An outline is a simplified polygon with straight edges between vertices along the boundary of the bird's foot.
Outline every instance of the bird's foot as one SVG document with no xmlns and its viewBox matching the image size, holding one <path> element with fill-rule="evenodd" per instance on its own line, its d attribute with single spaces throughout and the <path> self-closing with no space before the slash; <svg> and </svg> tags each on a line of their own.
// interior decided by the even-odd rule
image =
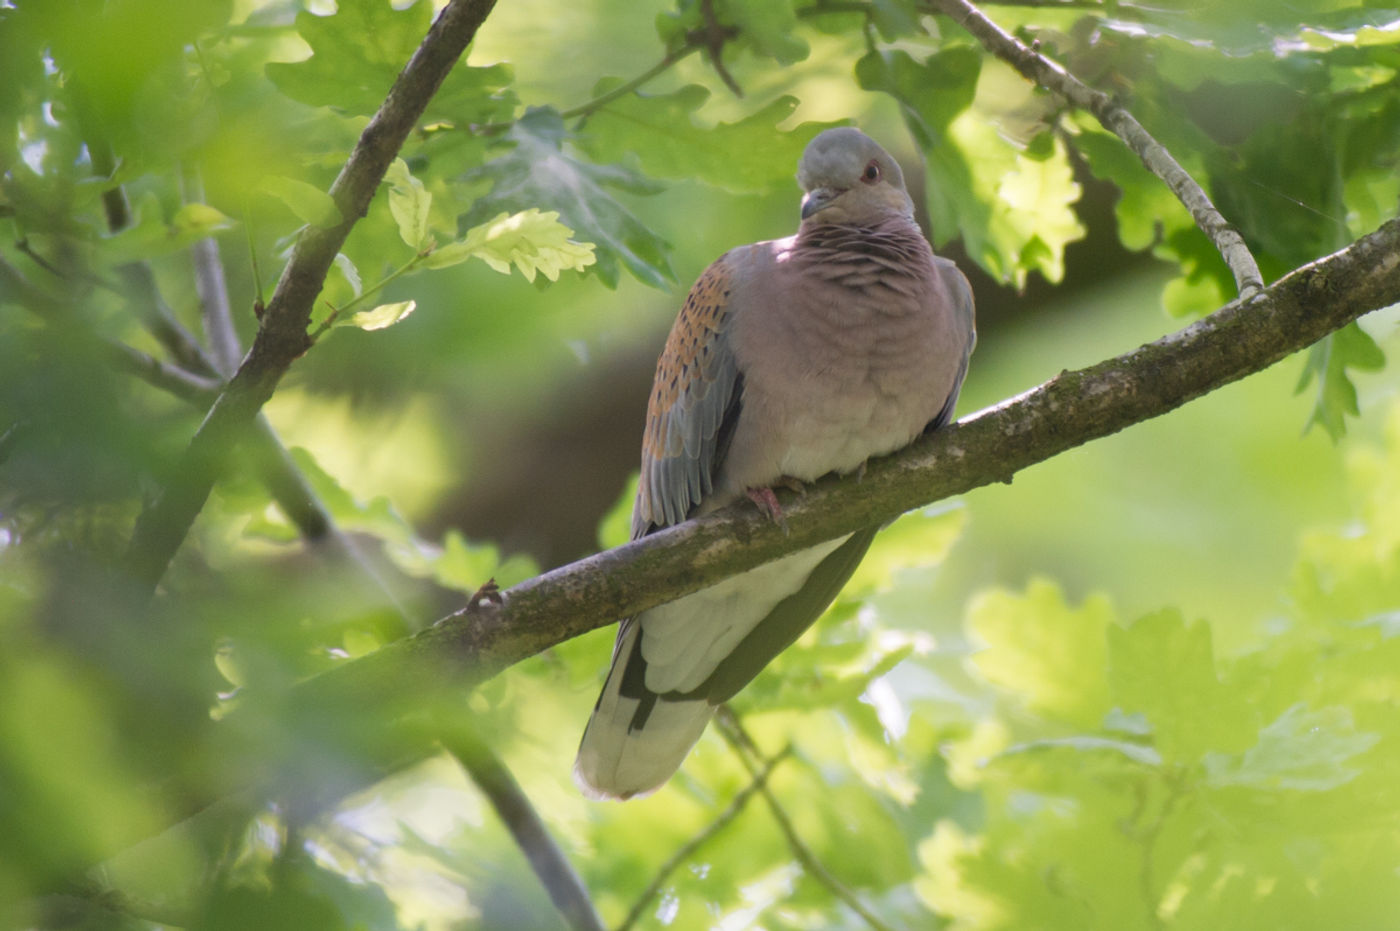
<svg viewBox="0 0 1400 931">
<path fill-rule="evenodd" d="M 786 531 L 787 523 L 783 510 L 772 488 L 766 486 L 746 489 L 746 495 L 763 514 Z"/>
<path fill-rule="evenodd" d="M 781 486 L 793 492 L 801 497 L 805 497 L 808 489 L 808 483 L 796 478 L 784 475 L 775 482 L 775 486 Z"/>
</svg>

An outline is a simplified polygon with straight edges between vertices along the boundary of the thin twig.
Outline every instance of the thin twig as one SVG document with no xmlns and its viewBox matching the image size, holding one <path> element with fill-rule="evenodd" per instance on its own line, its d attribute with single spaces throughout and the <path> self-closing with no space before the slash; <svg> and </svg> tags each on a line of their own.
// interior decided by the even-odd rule
<svg viewBox="0 0 1400 931">
<path fill-rule="evenodd" d="M 435 20 L 422 43 L 396 79 L 382 105 L 363 130 L 350 157 L 329 190 L 343 220 L 328 228 L 307 227 L 301 232 L 261 320 L 252 347 L 204 419 L 158 497 L 139 516 L 123 564 L 134 584 L 152 592 L 180 547 L 236 444 L 245 437 L 287 370 L 309 347 L 307 330 L 313 305 L 332 263 L 356 222 L 364 215 L 387 170 L 429 102 L 493 8 L 496 0 L 450 0 Z"/>
<path fill-rule="evenodd" d="M 724 65 L 722 58 L 724 45 L 738 35 L 738 31 L 735 27 L 722 25 L 719 21 L 714 9 L 713 0 L 700 0 L 701 15 L 704 21 L 704 28 L 698 31 L 698 36 L 707 52 L 712 67 L 720 78 L 736 97 L 743 98 L 743 91 Z"/>
<path fill-rule="evenodd" d="M 323 540 L 334 531 L 333 523 L 297 468 L 266 418 L 258 414 L 250 448 L 259 476 L 278 505 L 308 542 Z M 211 375 L 203 375 L 157 359 L 122 343 L 91 337 L 83 330 L 77 330 L 74 338 L 94 338 L 100 351 L 114 366 L 166 391 L 204 411 L 217 397 L 224 384 Z M 0 300 L 12 301 L 51 323 L 58 323 L 66 319 L 68 307 L 63 301 L 35 285 L 14 267 L 0 259 Z M 212 362 L 195 346 L 205 364 L 201 368 L 212 369 Z M 346 540 L 343 547 L 352 554 L 359 552 Z M 355 561 L 362 563 L 364 557 L 356 557 Z"/>
<path fill-rule="evenodd" d="M 853 891 L 838 879 L 819 859 L 798 833 L 785 809 L 766 782 L 758 787 L 790 849 L 807 873 L 854 912 L 870 927 L 876 931 L 893 931 L 893 929 L 870 910 Z M 728 705 L 722 705 L 715 717 L 722 733 L 745 767 L 754 778 L 771 764 L 743 727 L 738 717 Z"/>
<path fill-rule="evenodd" d="M 561 112 L 560 117 L 564 119 L 586 116 L 646 84 L 680 61 L 702 48 L 698 42 L 688 42 L 677 49 L 669 53 L 647 71 L 607 92 L 585 103 Z"/>
<path fill-rule="evenodd" d="M 791 746 L 787 746 L 767 760 L 759 772 L 753 775 L 751 782 L 735 795 L 726 809 L 664 862 L 615 931 L 629 931 L 660 892 L 668 877 L 729 824 L 737 818 L 754 794 L 765 788 L 769 777 L 776 766 L 791 754 Z"/>
<path fill-rule="evenodd" d="M 217 370 L 204 355 L 199 343 L 178 320 L 161 295 L 152 271 L 146 263 L 132 262 L 120 266 L 115 270 L 121 283 L 120 290 L 142 324 L 182 367 L 199 374 L 212 375 L 218 374 Z M 132 218 L 125 193 L 119 184 L 103 192 L 102 198 L 109 232 L 117 233 L 129 226 Z M 100 133 L 89 130 L 87 142 L 94 174 L 100 177 L 110 178 L 116 170 L 116 161 L 110 145 Z"/>
<path fill-rule="evenodd" d="M 440 740 L 482 790 L 524 854 L 557 909 L 571 928 L 581 931 L 603 931 L 604 927 L 581 879 L 551 836 L 531 803 L 509 771 L 470 725 L 465 716 L 460 711 L 441 727 Z"/>
<path fill-rule="evenodd" d="M 273 497 L 309 541 L 327 539 L 357 570 L 361 578 L 369 583 L 368 595 L 381 597 L 399 618 L 399 628 L 392 635 L 401 637 L 418 627 L 377 565 L 340 530 L 265 418 L 258 416 L 255 440 L 249 447 L 259 475 Z M 534 831 L 512 831 L 521 845 L 543 843 L 558 853 L 539 819 L 501 761 L 489 747 L 477 740 L 473 745 L 458 744 L 457 751 L 475 781 L 504 819 L 510 812 L 516 819 L 532 820 L 540 826 Z M 165 363 L 122 343 L 101 340 L 102 349 L 114 365 L 202 409 L 216 397 L 222 384 Z M 13 300 L 50 319 L 62 310 L 62 303 L 35 286 L 9 264 L 0 259 L 0 300 Z M 525 848 L 532 864 L 549 861 L 549 854 Z M 566 892 L 564 905 L 577 911 L 577 897 Z M 588 923 L 575 923 L 577 928 L 594 928 Z M 463 753 L 470 750 L 470 766 Z"/>
<path fill-rule="evenodd" d="M 1264 282 L 1255 259 L 1238 231 L 1225 220 L 1204 191 L 1163 146 L 1154 139 L 1130 113 L 1107 94 L 1089 87 L 1062 67 L 1024 44 L 991 21 L 967 0 L 924 0 L 924 11 L 943 13 L 956 21 L 981 42 L 988 51 L 1010 64 L 1025 77 L 1057 94 L 1074 106 L 1091 112 L 1106 129 L 1118 136 L 1143 162 L 1150 171 L 1162 179 L 1188 210 L 1197 225 L 1217 248 L 1233 275 L 1241 298 L 1248 300 L 1263 288 Z"/>
<path fill-rule="evenodd" d="M 216 379 L 192 373 L 178 366 L 167 363 L 122 343 L 103 339 L 102 344 L 104 353 L 115 368 L 125 371 L 162 390 L 201 409 L 206 409 L 217 395 L 223 383 Z"/>
<path fill-rule="evenodd" d="M 242 348 L 234 325 L 218 241 L 212 235 L 195 242 L 190 248 L 190 252 L 205 335 L 208 341 L 212 360 L 220 375 L 226 378 L 232 375 L 242 357 Z M 202 203 L 205 195 L 199 171 L 195 166 L 187 166 L 183 174 L 184 199 L 186 203 Z"/>
<path fill-rule="evenodd" d="M 26 238 L 21 238 L 14 243 L 18 251 L 26 256 L 43 270 L 55 277 L 61 279 L 65 278 L 64 272 L 56 267 L 34 249 Z"/>
<path fill-rule="evenodd" d="M 574 107 L 561 111 L 559 117 L 565 119 L 588 116 L 612 102 L 642 87 L 688 56 L 703 48 L 703 43 L 691 41 L 670 52 L 644 72 L 605 93 Z M 476 134 L 487 135 L 506 131 L 516 124 L 515 119 L 474 125 L 470 129 Z"/>
<path fill-rule="evenodd" d="M 178 320 L 161 295 L 153 273 L 149 265 L 143 262 L 133 262 L 118 267 L 115 271 L 122 284 L 122 294 L 142 324 L 180 365 L 199 374 L 218 375 L 217 370 L 196 339 Z"/>
<path fill-rule="evenodd" d="M 562 914 L 578 931 L 602 931 L 602 925 L 583 886 L 503 762 L 464 722 L 458 719 L 445 742 L 503 818 Z M 259 413 L 250 449 L 259 475 L 273 497 L 309 541 L 328 540 L 358 571 L 363 581 L 396 613 L 400 628 L 391 635 L 404 636 L 417 626 L 378 566 L 340 530 L 264 416 Z M 212 363 L 226 374 L 236 370 L 241 353 L 232 324 L 218 245 L 211 236 L 191 248 L 206 329 L 215 356 Z M 200 407 L 208 407 L 223 385 L 174 367 L 125 345 L 103 342 L 107 353 L 117 366 Z M 186 173 L 185 200 L 197 203 L 203 197 L 198 174 Z M 12 284 L 32 301 L 42 302 L 42 294 L 15 273 Z M 192 341 L 192 349 L 206 365 L 211 362 Z"/>
</svg>

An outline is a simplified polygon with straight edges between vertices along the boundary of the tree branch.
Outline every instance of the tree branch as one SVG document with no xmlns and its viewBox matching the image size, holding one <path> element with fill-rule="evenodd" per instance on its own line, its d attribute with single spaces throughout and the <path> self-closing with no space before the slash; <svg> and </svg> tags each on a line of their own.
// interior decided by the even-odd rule
<svg viewBox="0 0 1400 931">
<path fill-rule="evenodd" d="M 323 783 L 302 788 L 325 795 L 350 791 L 431 754 L 436 747 L 428 736 L 407 734 L 395 722 L 443 694 L 458 705 L 462 692 L 555 645 L 791 552 L 894 518 L 906 511 L 994 482 L 1009 482 L 1016 472 L 1075 447 L 1175 409 L 1198 396 L 1264 369 L 1371 311 L 1400 301 L 1400 220 L 1393 220 L 1349 247 L 1289 273 L 1249 301 L 1237 300 L 1183 330 L 1086 369 L 1064 373 L 1036 388 L 963 419 L 897 453 L 871 462 L 862 479 L 829 477 L 814 484 L 803 498 L 781 493 L 789 527 L 784 531 L 748 507 L 730 507 L 543 574 L 506 591 L 501 602 L 486 598 L 422 631 L 300 683 L 283 695 L 254 697 L 210 730 L 206 766 L 224 776 L 230 791 L 262 787 L 277 767 L 251 750 L 241 735 L 260 732 L 304 733 L 319 750 L 339 739 L 363 767 L 346 778 L 355 785 Z M 185 787 L 172 803 L 171 815 L 187 818 L 213 803 L 205 779 L 175 779 Z"/>
<path fill-rule="evenodd" d="M 258 415 L 250 449 L 256 471 L 274 499 L 310 542 L 326 540 L 359 570 L 360 578 L 369 583 L 367 595 L 382 597 L 400 618 L 399 637 L 417 627 L 377 565 L 337 526 L 265 417 Z M 594 928 L 597 919 L 582 887 L 502 761 L 483 743 L 462 737 L 453 751 L 464 763 L 481 790 L 509 823 L 512 817 L 527 827 L 519 829 L 511 822 L 512 831 L 565 916 L 578 928 Z M 207 406 L 217 394 L 220 384 L 166 363 L 119 342 L 98 340 L 112 364 L 200 408 Z M 62 320 L 65 306 L 0 258 L 0 300 L 19 303 L 46 320 Z"/>
<path fill-rule="evenodd" d="M 526 857 L 550 898 L 569 926 L 577 931 L 603 931 L 604 927 L 579 876 L 551 836 L 527 797 L 508 769 L 483 741 L 459 711 L 445 720 L 439 738 L 448 751 L 455 757 L 486 796 Z"/>
<path fill-rule="evenodd" d="M 660 892 L 668 877 L 738 816 L 755 793 L 767 790 L 767 781 L 774 768 L 792 752 L 789 745 L 767 760 L 761 768 L 755 772 L 751 770 L 751 782 L 735 796 L 724 810 L 700 832 L 679 848 L 659 869 L 615 931 L 629 931 L 638 921 L 647 907 Z"/>
<path fill-rule="evenodd" d="M 1217 388 L 1264 369 L 1372 310 L 1400 301 L 1400 220 L 1393 220 L 1342 251 L 1293 271 L 1250 300 L 1237 300 L 1180 331 L 1083 370 L 1065 372 L 1037 388 L 957 422 L 898 453 L 871 462 L 863 477 L 826 477 L 800 499 L 785 494 L 786 531 L 741 505 L 678 525 L 531 579 L 505 592 L 503 606 L 495 612 L 451 616 L 407 641 L 394 644 L 305 684 L 308 692 L 366 688 L 366 697 L 433 656 L 457 666 L 468 684 L 475 684 L 540 651 L 620 618 L 690 593 L 736 573 L 790 553 L 893 518 L 909 510 L 994 482 L 1009 482 L 1016 472 L 1074 447 L 1170 411 Z"/>
<path fill-rule="evenodd" d="M 1195 222 L 1219 251 L 1234 277 L 1241 298 L 1249 298 L 1263 287 L 1263 279 L 1255 260 L 1239 232 L 1224 219 L 1201 187 L 1143 127 L 1136 119 L 1107 94 L 1089 87 L 1063 68 L 1010 35 L 986 17 L 967 0 L 924 0 L 928 12 L 940 12 L 955 20 L 983 44 L 988 51 L 1007 62 L 1028 79 L 1057 94 L 1074 106 L 1091 112 L 1104 127 L 1122 139 L 1152 173 L 1162 179 L 1189 211 Z"/>
<path fill-rule="evenodd" d="M 793 854 L 811 876 L 836 898 L 844 903 L 875 931 L 891 931 L 890 927 L 864 905 L 856 894 L 828 870 L 797 832 L 789 816 L 769 786 L 761 784 L 760 789 L 773 817 Z M 759 749 L 730 707 L 722 706 L 716 719 L 726 740 L 754 779 L 772 764 Z"/>
<path fill-rule="evenodd" d="M 242 351 L 233 320 L 218 241 L 211 235 L 194 243 L 190 248 L 190 252 L 205 335 L 208 341 L 213 363 L 220 375 L 226 379 L 235 372 L 242 357 Z M 204 199 L 204 187 L 198 169 L 189 165 L 183 175 L 183 198 L 186 203 L 202 203 Z"/>
<path fill-rule="evenodd" d="M 703 47 L 699 41 L 691 40 L 667 54 L 648 70 L 616 87 L 582 104 L 560 111 L 559 117 L 566 120 L 579 117 L 586 117 L 616 100 L 640 88 L 682 60 Z M 487 135 L 506 131 L 516 124 L 516 120 L 501 121 L 470 126 L 473 133 Z"/>
<path fill-rule="evenodd" d="M 300 234 L 262 318 L 253 346 L 193 437 L 168 485 L 139 518 L 125 560 L 126 571 L 141 588 L 154 589 L 188 532 L 234 444 L 244 435 L 288 368 L 309 346 L 307 333 L 312 307 L 334 258 L 356 222 L 365 212 L 386 170 L 432 97 L 493 7 L 496 0 L 451 0 L 434 22 L 424 40 L 396 80 L 385 101 L 363 131 L 352 154 L 329 191 L 343 218 L 336 226 L 322 229 L 308 227 Z"/>
</svg>

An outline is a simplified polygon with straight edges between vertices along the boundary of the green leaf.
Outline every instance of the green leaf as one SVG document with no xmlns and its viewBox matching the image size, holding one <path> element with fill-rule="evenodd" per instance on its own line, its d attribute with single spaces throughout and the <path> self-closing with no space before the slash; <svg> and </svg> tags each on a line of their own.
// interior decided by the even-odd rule
<svg viewBox="0 0 1400 931">
<path fill-rule="evenodd" d="M 1240 755 L 1209 754 L 1205 761 L 1208 782 L 1219 787 L 1236 786 L 1268 790 L 1327 791 L 1350 782 L 1362 771 L 1347 763 L 1371 748 L 1381 739 L 1377 734 L 1356 731 L 1348 708 L 1336 705 L 1309 712 L 1303 704 L 1295 704 L 1259 733 L 1257 743 Z"/>
<path fill-rule="evenodd" d="M 309 451 L 300 447 L 292 447 L 289 451 L 293 460 L 331 516 L 341 528 L 368 533 L 392 543 L 404 543 L 412 538 L 412 530 L 386 497 L 380 496 L 374 498 L 366 504 L 362 504 L 321 467 Z"/>
<path fill-rule="evenodd" d="M 940 246 L 961 235 L 969 254 L 993 276 L 1023 288 L 1029 273 L 1036 270 L 1052 283 L 1062 278 L 1065 245 L 1084 237 L 1085 231 L 1072 208 L 1081 195 L 1062 140 L 1055 138 L 1042 151 L 1014 145 L 994 122 L 970 109 L 984 74 L 979 51 L 954 44 L 920 62 L 904 51 L 870 51 L 856 63 L 856 79 L 863 89 L 887 93 L 899 102 L 905 121 L 927 157 L 927 196 L 934 243 Z M 1033 114 L 1040 104 L 1028 97 L 1022 106 Z"/>
<path fill-rule="evenodd" d="M 395 158 L 384 176 L 389 185 L 389 208 L 404 242 L 417 251 L 425 248 L 432 242 L 427 230 L 432 197 L 422 182 L 410 173 L 407 163 L 401 158 Z"/>
<path fill-rule="evenodd" d="M 164 222 L 161 205 L 155 194 L 147 192 L 133 210 L 134 223 L 116 234 L 100 239 L 98 250 L 98 263 L 104 266 L 115 266 L 154 258 L 184 249 L 214 233 L 232 227 L 233 221 L 215 208 L 202 204 L 188 204 L 179 209 L 169 223 Z"/>
<path fill-rule="evenodd" d="M 1015 251 L 1018 244 L 1017 272 L 1012 276 L 1018 286 L 1024 286 L 1025 272 L 1036 269 L 1052 284 L 1062 280 L 1064 273 L 1063 256 L 1066 245 L 1084 237 L 1086 231 L 1071 206 L 1079 199 L 1081 188 L 1073 179 L 1073 172 L 1062 141 L 1055 139 L 1051 156 L 1043 159 L 1018 156 L 1013 170 L 1004 176 L 998 189 L 994 217 L 1002 220 L 1009 234 L 1005 243 L 1008 251 Z"/>
<path fill-rule="evenodd" d="M 919 29 L 919 11 L 914 3 L 904 0 L 872 0 L 870 14 L 871 20 L 883 39 L 890 42 L 902 36 L 918 33 Z"/>
<path fill-rule="evenodd" d="M 311 226 L 324 229 L 339 225 L 344 220 L 337 206 L 328 193 L 306 182 L 283 176 L 268 176 L 261 181 L 260 190 L 280 200 L 300 219 Z"/>
<path fill-rule="evenodd" d="M 188 245 L 213 233 L 231 228 L 235 223 L 219 210 L 206 204 L 192 203 L 181 206 L 172 218 L 170 226 L 172 237 L 176 240 Z"/>
<path fill-rule="evenodd" d="M 397 75 L 421 41 L 431 22 L 431 4 L 420 0 L 398 11 L 386 0 L 342 0 L 332 15 L 320 16 L 304 11 L 296 15 L 296 29 L 311 49 L 311 57 L 296 63 L 270 63 L 266 74 L 285 95 L 314 106 L 333 106 L 353 114 L 370 115 L 377 111 Z"/>
<path fill-rule="evenodd" d="M 636 193 L 653 193 L 657 188 L 638 174 L 620 166 L 598 166 L 575 158 L 564 147 L 567 132 L 557 113 L 544 107 L 529 111 L 508 131 L 507 138 L 514 147 L 509 152 L 465 174 L 464 181 L 490 181 L 491 191 L 477 199 L 470 211 L 458 218 L 460 231 L 490 224 L 484 221 L 499 214 L 545 208 L 556 211 L 566 228 L 576 231 L 582 240 L 596 244 L 594 271 L 602 282 L 612 288 L 617 284 L 619 262 L 642 282 L 662 289 L 676 278 L 667 257 L 668 244 L 609 194 L 607 188 L 618 188 Z"/>
<path fill-rule="evenodd" d="M 267 64 L 267 75 L 283 94 L 310 106 L 329 106 L 350 114 L 367 116 L 376 113 L 397 77 L 426 35 L 433 13 L 431 2 L 420 0 L 398 10 L 387 0 L 340 0 L 333 15 L 320 16 L 304 11 L 296 16 L 296 28 L 312 51 L 310 58 L 297 62 Z M 508 65 L 474 68 L 462 64 L 452 70 L 429 104 L 425 116 L 429 119 L 449 119 L 460 124 L 490 121 L 508 116 L 515 98 L 504 90 L 513 78 Z"/>
<path fill-rule="evenodd" d="M 903 571 L 933 567 L 943 562 L 965 528 L 968 518 L 967 512 L 960 502 L 951 502 L 904 514 L 882 530 L 842 591 L 841 599 L 859 599 L 894 586 Z"/>
<path fill-rule="evenodd" d="M 336 320 L 334 327 L 350 326 L 365 330 L 377 330 L 386 328 L 404 319 L 416 309 L 416 302 L 412 300 L 382 304 L 370 310 L 355 313 L 348 318 Z"/>
<path fill-rule="evenodd" d="M 722 7 L 727 9 L 728 17 L 740 28 L 740 39 L 750 44 L 760 54 L 776 59 L 780 64 L 789 65 L 805 59 L 811 51 L 808 44 L 796 35 L 797 19 L 792 0 L 723 0 Z"/>
<path fill-rule="evenodd" d="M 856 62 L 854 75 L 862 89 L 887 93 L 898 102 L 907 123 L 922 148 L 928 150 L 942 143 L 947 127 L 956 116 L 966 110 L 973 102 L 983 59 L 975 49 L 962 46 L 953 46 L 941 50 L 920 62 L 904 51 L 871 51 Z"/>
<path fill-rule="evenodd" d="M 1023 597 L 1004 590 L 980 594 L 969 606 L 966 624 L 970 632 L 987 645 L 972 657 L 976 668 L 989 682 L 1021 698 L 1029 708 L 1087 729 L 1097 725 L 1111 706 L 1106 678 L 1107 650 L 1104 633 L 1114 624 L 1113 608 L 1104 596 L 1092 596 L 1077 610 L 1066 603 L 1059 587 L 1046 579 L 1034 579 Z"/>
<path fill-rule="evenodd" d="M 464 238 L 430 254 L 425 258 L 422 267 L 434 268 L 457 264 L 471 257 L 479 258 L 499 273 L 508 274 L 513 264 L 528 281 L 533 282 L 537 272 L 555 282 L 563 270 L 582 271 L 596 261 L 593 244 L 577 242 L 571 239 L 573 231 L 559 222 L 557 212 L 543 213 L 533 208 L 513 215 L 502 213 L 490 221 L 471 229 Z"/>
<path fill-rule="evenodd" d="M 440 584 L 458 591 L 473 593 L 493 577 L 503 589 L 538 574 L 538 567 L 528 556 L 516 555 L 503 559 L 499 549 L 493 544 L 479 544 L 470 542 L 456 529 L 448 531 L 441 548 L 415 542 L 390 548 L 389 553 L 398 566 L 412 575 L 430 577 Z"/>
<path fill-rule="evenodd" d="M 711 93 L 700 85 L 689 85 L 666 95 L 628 94 L 589 117 L 586 133 L 578 141 L 596 161 L 618 161 L 633 152 L 649 176 L 699 180 L 725 190 L 741 193 L 768 191 L 778 184 L 791 185 L 795 167 L 806 144 L 820 131 L 836 124 L 807 122 L 786 133 L 776 128 L 797 109 L 797 98 L 783 96 L 736 123 L 722 123 L 709 128 L 696 125 L 692 118 Z M 599 84 L 594 92 L 600 94 L 617 85 L 617 79 L 609 79 Z"/>
<path fill-rule="evenodd" d="M 1114 699 L 1122 711 L 1143 713 L 1153 728 L 1154 745 L 1169 762 L 1197 763 L 1208 750 L 1231 750 L 1252 739 L 1253 731 L 1239 701 L 1219 682 L 1215 667 L 1210 626 L 1203 622 L 1187 625 L 1177 611 L 1166 610 L 1140 618 L 1129 626 L 1108 628 L 1109 678 Z"/>
<path fill-rule="evenodd" d="M 1300 395 L 1316 378 L 1317 384 L 1315 401 L 1304 430 L 1320 424 L 1335 442 L 1346 433 L 1346 416 L 1359 416 L 1357 393 L 1347 370 L 1378 371 L 1384 367 L 1385 357 L 1378 344 L 1355 322 L 1325 337 L 1311 347 L 1294 392 Z"/>
<path fill-rule="evenodd" d="M 1162 297 L 1163 307 L 1174 317 L 1198 317 L 1220 308 L 1234 293 L 1234 279 L 1215 248 L 1195 224 L 1189 213 L 1165 184 L 1143 166 L 1140 160 L 1116 137 L 1091 124 L 1091 118 L 1083 117 L 1076 121 L 1081 131 L 1073 137 L 1073 145 L 1085 158 L 1094 176 L 1111 181 L 1120 191 L 1115 210 L 1119 240 L 1131 251 L 1151 249 L 1154 256 L 1180 267 L 1182 275 L 1168 282 Z"/>
</svg>

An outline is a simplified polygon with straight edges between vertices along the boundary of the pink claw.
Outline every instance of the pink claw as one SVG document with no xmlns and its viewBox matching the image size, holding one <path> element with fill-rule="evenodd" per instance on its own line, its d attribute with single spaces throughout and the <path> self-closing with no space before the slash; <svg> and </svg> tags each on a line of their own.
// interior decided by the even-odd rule
<svg viewBox="0 0 1400 931">
<path fill-rule="evenodd" d="M 758 508 L 762 512 L 774 522 L 782 526 L 786 525 L 785 519 L 782 508 L 772 488 L 768 487 L 746 489 L 746 495 Z"/>
</svg>

